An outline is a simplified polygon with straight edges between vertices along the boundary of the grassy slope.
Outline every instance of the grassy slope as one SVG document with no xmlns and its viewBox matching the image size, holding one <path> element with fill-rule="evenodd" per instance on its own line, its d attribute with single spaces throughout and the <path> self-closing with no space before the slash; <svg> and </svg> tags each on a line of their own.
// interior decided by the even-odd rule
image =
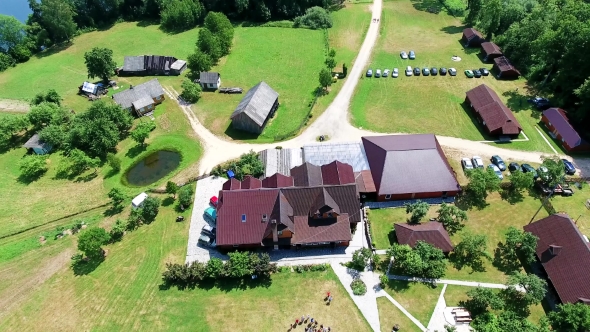
<svg viewBox="0 0 590 332">
<path fill-rule="evenodd" d="M 378 69 L 397 67 L 401 73 L 400 78 L 362 79 L 352 102 L 351 108 L 354 124 L 367 129 L 383 132 L 430 133 L 464 138 L 472 140 L 485 140 L 489 139 L 471 115 L 462 106 L 466 91 L 480 84 L 485 83 L 495 90 L 514 112 L 530 141 L 512 143 L 510 147 L 516 149 L 552 152 L 533 127 L 539 120 L 539 114 L 531 111 L 525 97 L 518 94 L 525 91 L 525 80 L 499 81 L 491 76 L 481 79 L 467 79 L 462 72 L 466 69 L 485 67 L 491 68 L 491 64 L 483 64 L 477 56 L 478 49 L 464 49 L 459 41 L 463 27 L 460 20 L 444 13 L 433 14 L 415 9 L 411 2 L 406 0 L 396 0 L 384 3 L 381 34 L 374 52 L 369 68 Z M 422 67 L 455 67 L 460 73 L 456 76 L 406 77 L 403 73 L 407 65 Z M 401 50 L 415 50 L 417 55 L 417 60 L 403 60 L 398 56 Z M 462 58 L 462 62 L 452 62 L 451 57 L 456 54 Z M 514 93 L 517 88 L 520 92 Z"/>
<path fill-rule="evenodd" d="M 418 327 L 385 297 L 377 297 L 377 302 L 381 327 L 381 332 L 390 332 L 395 324 L 399 325 L 401 331 L 411 331 L 416 332 L 421 331 Z"/>
<path fill-rule="evenodd" d="M 369 331 L 368 325 L 332 272 L 323 272 L 300 274 L 291 273 L 275 275 L 269 288 L 221 289 L 215 287 L 181 291 L 174 288 L 166 290 L 159 289 L 161 274 L 166 262 L 180 262 L 184 260 L 189 223 L 175 223 L 174 218 L 178 213 L 171 207 L 162 207 L 156 221 L 126 235 L 121 242 L 107 246 L 108 256 L 104 262 L 86 275 L 74 276 L 66 262 L 59 271 L 36 289 L 22 296 L 6 315 L 6 319 L 0 319 L 0 330 L 92 330 L 101 331 L 124 330 L 168 330 L 214 331 L 229 330 L 252 331 L 273 331 L 286 330 L 291 321 L 303 314 L 308 314 L 336 330 Z M 27 272 L 37 272 L 35 268 L 41 259 L 49 261 L 60 252 L 51 248 L 63 250 L 72 246 L 76 242 L 72 239 L 59 242 L 59 246 L 43 247 L 25 254 L 17 261 L 0 263 L 0 271 L 23 277 L 12 281 L 11 288 L 17 289 L 27 282 Z M 328 289 L 334 294 L 335 300 L 331 306 L 325 306 L 322 297 Z M 6 295 L 9 289 L 0 287 L 0 295 Z M 0 281 L 9 275 L 1 273 Z M 189 216 L 191 211 L 186 211 L 184 215 Z"/>
</svg>

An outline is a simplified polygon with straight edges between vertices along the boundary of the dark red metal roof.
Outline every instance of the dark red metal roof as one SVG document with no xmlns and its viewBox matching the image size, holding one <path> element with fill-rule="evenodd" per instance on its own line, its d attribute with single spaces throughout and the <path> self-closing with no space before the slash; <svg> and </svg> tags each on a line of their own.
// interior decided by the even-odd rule
<svg viewBox="0 0 590 332">
<path fill-rule="evenodd" d="M 466 92 L 467 100 L 484 121 L 484 125 L 490 133 L 499 129 L 503 135 L 518 135 L 522 129 L 522 128 L 509 108 L 505 106 L 497 94 L 490 88 L 484 84 L 482 84 Z"/>
<path fill-rule="evenodd" d="M 241 189 L 252 189 L 261 188 L 262 186 L 262 181 L 258 179 L 251 176 L 246 176 L 242 182 L 241 183 Z"/>
<path fill-rule="evenodd" d="M 292 187 L 294 184 L 293 178 L 279 173 L 275 173 L 275 174 L 262 180 L 262 187 L 267 188 L 275 188 Z"/>
<path fill-rule="evenodd" d="M 241 189 L 241 182 L 238 180 L 234 178 L 231 178 L 224 183 L 222 187 L 223 190 L 237 190 Z"/>
<path fill-rule="evenodd" d="M 354 171 L 351 165 L 337 161 L 333 161 L 332 163 L 321 166 L 321 170 L 323 182 L 324 185 L 335 185 L 348 184 L 355 183 Z"/>
<path fill-rule="evenodd" d="M 487 55 L 495 54 L 498 55 L 502 55 L 502 51 L 501 50 L 495 43 L 491 42 L 483 42 L 481 45 L 482 49 L 485 53 Z"/>
<path fill-rule="evenodd" d="M 460 187 L 450 166 L 434 134 L 417 134 L 415 135 L 394 135 L 362 137 L 363 145 L 369 162 L 370 170 L 378 195 L 440 192 L 459 191 Z"/>
<path fill-rule="evenodd" d="M 509 72 L 511 71 L 516 73 L 520 76 L 520 73 L 511 63 L 505 56 L 503 56 L 494 59 L 495 65 L 498 69 L 499 71 L 504 72 Z"/>
<path fill-rule="evenodd" d="M 543 112 L 543 116 L 546 118 L 562 137 L 567 144 L 572 148 L 576 147 L 582 144 L 582 140 L 580 136 L 575 129 L 571 126 L 564 110 L 559 108 L 550 108 Z"/>
<path fill-rule="evenodd" d="M 356 182 L 357 186 L 359 192 L 366 193 L 372 193 L 376 192 L 376 188 L 371 174 L 370 170 L 363 170 L 363 171 L 355 173 Z"/>
<path fill-rule="evenodd" d="M 583 236 L 571 218 L 566 214 L 555 214 L 524 226 L 524 230 L 533 234 L 539 238 L 537 244 L 536 253 L 560 299 L 564 303 L 574 303 L 583 298 L 586 299 L 590 298 L 590 250 Z M 558 251 L 551 250 L 551 246 L 561 247 Z"/>
<path fill-rule="evenodd" d="M 463 36 L 468 40 L 469 40 L 475 37 L 482 38 L 483 40 L 483 37 L 481 33 L 475 29 L 473 28 L 467 28 L 463 30 Z"/>
<path fill-rule="evenodd" d="M 300 187 L 317 186 L 323 184 L 321 167 L 312 164 L 308 162 L 306 162 L 301 165 L 293 168 L 289 171 L 292 178 L 293 177 L 295 186 Z"/>
<path fill-rule="evenodd" d="M 301 244 L 323 242 L 351 241 L 351 229 L 347 214 L 343 214 L 336 218 L 318 219 L 309 218 L 305 216 L 301 216 L 295 217 L 295 231 L 292 240 L 292 244 Z"/>
<path fill-rule="evenodd" d="M 438 222 L 425 222 L 427 223 L 413 224 L 404 223 L 402 224 L 394 224 L 397 240 L 399 244 L 406 244 L 413 248 L 416 245 L 417 241 L 422 241 L 430 244 L 440 249 L 446 253 L 453 251 L 453 246 L 449 236 L 442 223 Z"/>
</svg>

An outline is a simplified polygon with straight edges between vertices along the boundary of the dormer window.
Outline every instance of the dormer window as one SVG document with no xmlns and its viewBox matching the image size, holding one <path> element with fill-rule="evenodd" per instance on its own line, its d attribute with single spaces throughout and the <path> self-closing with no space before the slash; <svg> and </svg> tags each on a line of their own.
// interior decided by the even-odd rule
<svg viewBox="0 0 590 332">
<path fill-rule="evenodd" d="M 241 217 L 241 222 L 246 222 L 246 214 L 242 214 Z"/>
<path fill-rule="evenodd" d="M 268 220 L 268 216 L 267 214 L 263 214 L 262 217 L 262 222 L 267 222 Z"/>
<path fill-rule="evenodd" d="M 332 218 L 333 216 L 332 212 L 329 212 L 327 215 L 328 218 Z"/>
</svg>

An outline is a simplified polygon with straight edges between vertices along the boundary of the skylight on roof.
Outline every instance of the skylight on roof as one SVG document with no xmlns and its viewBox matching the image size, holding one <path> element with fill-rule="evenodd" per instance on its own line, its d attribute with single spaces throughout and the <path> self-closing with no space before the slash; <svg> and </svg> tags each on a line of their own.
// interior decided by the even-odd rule
<svg viewBox="0 0 590 332">
<path fill-rule="evenodd" d="M 242 222 L 246 222 L 246 214 L 242 214 L 241 216 L 241 220 Z"/>
</svg>

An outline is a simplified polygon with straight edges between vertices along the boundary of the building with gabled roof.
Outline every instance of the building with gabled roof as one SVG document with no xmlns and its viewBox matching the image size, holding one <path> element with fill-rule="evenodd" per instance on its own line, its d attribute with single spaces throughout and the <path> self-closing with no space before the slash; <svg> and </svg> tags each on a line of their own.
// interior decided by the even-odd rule
<svg viewBox="0 0 590 332">
<path fill-rule="evenodd" d="M 485 40 L 482 34 L 477 30 L 473 28 L 467 28 L 463 30 L 462 40 L 463 44 L 465 47 L 476 46 L 480 46 Z"/>
<path fill-rule="evenodd" d="M 491 61 L 496 58 L 499 57 L 503 56 L 503 54 L 499 46 L 492 42 L 484 42 L 482 43 L 481 44 L 482 54 L 484 58 L 483 61 L 486 62 Z"/>
<path fill-rule="evenodd" d="M 135 112 L 139 117 L 154 110 L 155 106 L 163 102 L 165 98 L 164 95 L 164 90 L 157 79 L 154 79 L 135 86 L 131 85 L 129 89 L 115 94 L 112 97 L 116 103 L 120 105 L 124 109 Z"/>
<path fill-rule="evenodd" d="M 590 143 L 582 139 L 582 138 L 570 123 L 565 110 L 558 108 L 549 108 L 543 112 L 541 120 L 554 137 L 557 139 L 566 151 L 571 152 L 590 151 Z"/>
<path fill-rule="evenodd" d="M 38 133 L 35 133 L 23 146 L 28 149 L 32 150 L 35 154 L 39 155 L 43 155 L 49 153 L 52 149 L 52 145 L 43 141 L 40 137 Z"/>
<path fill-rule="evenodd" d="M 465 103 L 474 111 L 479 122 L 482 123 L 490 135 L 517 137 L 523 129 L 510 109 L 506 106 L 495 92 L 485 84 L 482 84 L 466 92 L 466 96 Z"/>
<path fill-rule="evenodd" d="M 215 90 L 219 88 L 221 84 L 220 74 L 217 72 L 200 72 L 199 77 L 199 83 L 201 86 L 203 90 Z"/>
<path fill-rule="evenodd" d="M 566 214 L 552 214 L 545 218 L 536 221 L 523 227 L 526 232 L 530 232 L 538 238 L 536 253 L 538 259 L 542 265 L 554 290 L 562 303 L 571 303 L 582 302 L 590 305 L 590 246 L 572 219 Z"/>
<path fill-rule="evenodd" d="M 262 180 L 262 187 L 267 188 L 277 188 L 290 187 L 294 186 L 294 181 L 292 177 L 290 176 L 286 176 L 282 174 L 278 173 L 275 174 Z"/>
<path fill-rule="evenodd" d="M 514 79 L 518 78 L 521 74 L 520 73 L 505 56 L 501 56 L 494 59 L 494 65 L 492 70 L 497 73 L 497 79 Z"/>
<path fill-rule="evenodd" d="M 147 55 L 142 55 L 138 56 L 125 56 L 124 60 L 124 64 L 117 72 L 119 76 L 141 76 L 164 75 L 180 75 L 186 68 L 186 61 L 180 60 L 171 56 Z"/>
<path fill-rule="evenodd" d="M 262 81 L 253 87 L 247 92 L 230 117 L 234 129 L 240 130 L 257 134 L 261 134 L 269 119 L 273 117 L 279 105 L 278 97 L 280 95 L 275 91 L 266 83 Z"/>
<path fill-rule="evenodd" d="M 399 135 L 369 136 L 361 137 L 370 167 L 370 172 L 376 191 L 378 201 L 429 198 L 436 198 L 454 196 L 461 190 L 454 173 L 445 156 L 434 134 L 416 134 L 414 135 Z"/>
<path fill-rule="evenodd" d="M 453 249 L 453 245 L 447 232 L 442 223 L 435 221 L 420 223 L 419 224 L 401 223 L 394 225 L 396 237 L 399 244 L 406 244 L 413 248 L 419 240 L 430 244 L 440 249 L 445 253 L 450 253 Z"/>
</svg>

